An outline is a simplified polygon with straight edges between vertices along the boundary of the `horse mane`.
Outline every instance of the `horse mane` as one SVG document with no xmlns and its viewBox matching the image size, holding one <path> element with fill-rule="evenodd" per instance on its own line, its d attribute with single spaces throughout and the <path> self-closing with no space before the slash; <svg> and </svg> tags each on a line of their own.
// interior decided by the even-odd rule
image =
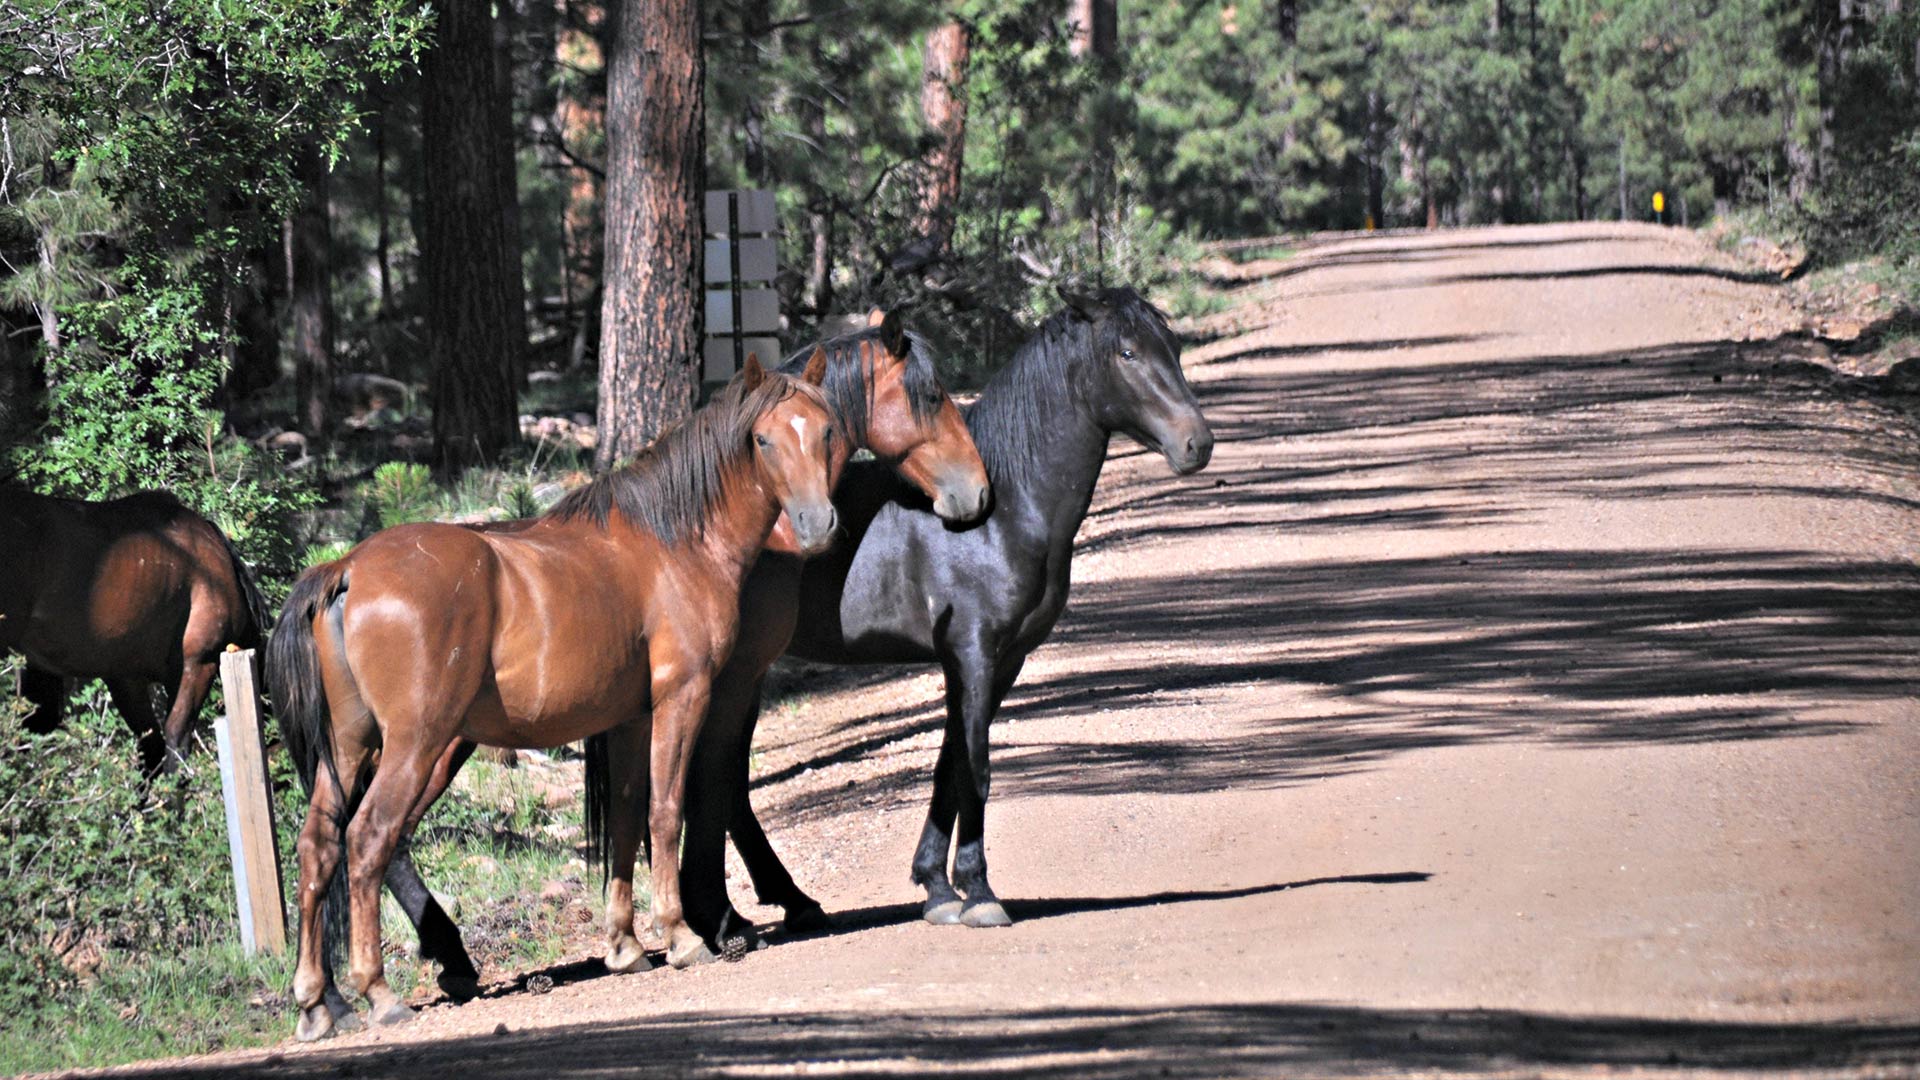
<svg viewBox="0 0 1920 1080">
<path fill-rule="evenodd" d="M 615 509 L 633 526 L 644 528 L 669 546 L 686 536 L 700 534 L 736 470 L 750 452 L 751 425 L 766 411 L 798 392 L 799 381 L 772 373 L 750 392 L 739 379 L 729 383 L 709 404 L 666 431 L 629 463 L 603 474 L 563 497 L 542 516 L 564 521 L 587 517 L 604 530 Z"/>
<path fill-rule="evenodd" d="M 861 345 L 867 342 L 884 351 L 879 327 L 870 327 L 805 347 L 791 354 L 777 370 L 788 375 L 799 375 L 817 347 L 827 354 L 828 368 L 822 389 L 839 424 L 848 435 L 859 438 L 867 429 L 873 393 L 861 360 Z M 908 345 L 903 381 L 915 422 L 925 425 L 938 412 L 940 387 L 930 346 L 920 334 L 909 330 L 904 334 Z"/>
<path fill-rule="evenodd" d="M 1057 407 L 1061 399 L 1081 396 L 1085 369 L 1100 358 L 1116 353 L 1121 336 L 1157 341 L 1177 363 L 1180 347 L 1164 313 L 1130 286 L 1101 290 L 1095 297 L 1107 307 L 1108 316 L 1093 321 L 1069 305 L 1045 320 L 993 378 L 965 414 L 970 433 L 994 484 L 1023 482 L 1048 465 L 1032 451 L 1061 420 Z"/>
</svg>

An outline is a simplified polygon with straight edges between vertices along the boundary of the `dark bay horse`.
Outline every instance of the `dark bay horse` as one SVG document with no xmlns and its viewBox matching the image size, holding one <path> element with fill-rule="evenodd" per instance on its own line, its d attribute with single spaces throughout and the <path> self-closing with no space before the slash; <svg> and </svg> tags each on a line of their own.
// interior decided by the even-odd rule
<svg viewBox="0 0 1920 1080">
<path fill-rule="evenodd" d="M 935 514 L 953 522 L 967 522 L 985 512 L 990 493 L 986 471 L 960 412 L 940 384 L 926 342 L 905 329 L 900 313 L 873 311 L 864 330 L 819 344 L 828 364 L 823 390 L 852 447 L 866 449 L 922 495 Z M 786 536 L 789 522 L 783 517 L 741 592 L 739 634 L 732 655 L 713 685 L 715 707 L 731 714 L 743 700 L 756 701 L 765 670 L 786 646 L 798 600 L 799 560 Z M 456 998 L 470 997 L 477 987 L 474 968 L 454 928 L 402 850 L 388 872 L 388 884 L 420 934 L 423 956 L 441 963 L 440 986 Z M 604 789 L 589 790 L 588 819 L 593 849 L 605 860 Z M 434 782 L 443 787 L 462 764 L 472 744 L 458 743 L 435 773 Z M 816 906 L 809 911 L 789 911 L 790 926 L 824 925 L 824 913 Z M 588 741 L 588 753 L 603 774 L 609 739 L 599 735 Z M 798 373 L 814 352 L 812 347 L 793 354 L 781 370 Z M 709 941 L 719 942 L 723 935 L 711 919 L 695 921 L 689 920 Z M 714 752 L 702 737 L 693 764 L 697 771 Z M 711 950 L 697 950 L 680 958 L 689 963 L 710 958 Z"/>
<path fill-rule="evenodd" d="M 26 726 L 39 734 L 55 729 L 63 716 L 66 678 L 105 679 L 115 705 L 138 740 L 143 764 L 150 775 L 162 767 L 169 753 L 184 753 L 186 736 L 217 675 L 220 653 L 229 645 L 256 648 L 267 625 L 265 606 L 250 573 L 221 530 L 165 492 L 144 492 L 104 503 L 52 498 L 12 485 L 0 486 L 0 654 L 13 649 L 27 658 L 20 689 L 36 707 Z M 156 725 L 149 687 L 162 684 L 171 703 L 163 725 Z"/>
<path fill-rule="evenodd" d="M 1011 922 L 988 883 L 982 828 L 989 787 L 988 726 L 1031 651 L 1046 639 L 1067 603 L 1073 539 L 1087 511 L 1113 435 L 1120 432 L 1161 453 L 1174 473 L 1191 475 L 1209 462 L 1214 439 L 1180 367 L 1178 342 L 1160 313 L 1130 288 L 1086 296 L 1062 294 L 1068 307 L 1048 320 L 987 386 L 965 417 L 993 482 L 992 510 L 976 527 L 955 528 L 927 511 L 926 501 L 882 469 L 853 462 L 836 492 L 848 540 L 799 569 L 798 606 L 765 616 L 769 640 L 787 641 L 793 655 L 837 664 L 938 662 L 945 674 L 947 718 L 928 817 L 913 862 L 912 879 L 927 890 L 924 913 L 928 922 L 993 927 Z M 796 885 L 765 838 L 747 796 L 748 751 L 760 704 L 754 693 L 718 687 L 689 789 L 685 888 L 690 917 L 709 923 L 737 921 L 725 894 L 722 838 L 730 832 L 763 902 L 780 905 L 812 925 L 820 906 Z M 951 881 L 946 866 L 958 826 Z M 589 772 L 589 790 L 608 781 Z"/>
<path fill-rule="evenodd" d="M 374 1022 L 395 1023 L 413 1015 L 385 981 L 380 948 L 379 889 L 396 847 L 428 808 L 432 774 L 456 740 L 510 747 L 552 747 L 609 731 L 623 769 L 613 780 L 608 823 L 615 871 L 607 912 L 615 943 L 607 966 L 626 971 L 646 962 L 633 931 L 632 866 L 640 835 L 640 800 L 646 800 L 653 850 L 653 913 L 672 956 L 705 946 L 682 918 L 676 861 L 687 767 L 715 675 L 733 648 L 742 582 L 783 510 L 804 554 L 830 545 L 838 524 L 828 496 L 848 453 L 822 392 L 826 358 L 817 356 L 800 377 L 764 373 L 754 360 L 708 405 L 628 465 L 572 493 L 540 519 L 487 530 L 440 524 L 405 525 L 377 533 L 337 561 L 312 568 L 296 583 L 270 645 L 267 666 L 285 741 L 310 788 L 310 810 L 299 840 L 300 952 L 293 986 L 302 1041 L 331 1032 L 321 907 L 337 871 L 344 872 L 349 920 L 349 984 L 367 997 Z"/>
</svg>

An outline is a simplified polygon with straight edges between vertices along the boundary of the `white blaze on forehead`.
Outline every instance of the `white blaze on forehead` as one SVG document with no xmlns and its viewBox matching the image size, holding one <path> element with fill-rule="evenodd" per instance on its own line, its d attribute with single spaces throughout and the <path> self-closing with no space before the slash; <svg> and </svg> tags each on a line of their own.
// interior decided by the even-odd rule
<svg viewBox="0 0 1920 1080">
<path fill-rule="evenodd" d="M 810 418 L 802 415 L 794 415 L 789 421 L 803 445 L 807 444 L 808 429 L 812 426 Z"/>
</svg>

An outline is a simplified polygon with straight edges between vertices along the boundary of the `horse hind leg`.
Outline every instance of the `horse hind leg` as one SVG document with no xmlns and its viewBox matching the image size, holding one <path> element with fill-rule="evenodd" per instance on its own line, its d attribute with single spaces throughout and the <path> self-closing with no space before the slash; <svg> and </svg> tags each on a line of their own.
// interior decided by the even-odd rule
<svg viewBox="0 0 1920 1080">
<path fill-rule="evenodd" d="M 313 1041 L 333 1034 L 344 1002 L 334 984 L 326 922 L 326 908 L 342 856 L 343 824 L 349 799 L 324 768 L 316 776 L 307 814 L 297 845 L 299 873 L 296 880 L 297 902 L 300 917 L 293 994 L 299 1014 L 295 1037 L 300 1041 Z M 350 784 L 358 773 L 358 769 L 340 773 L 342 781 Z"/>
<path fill-rule="evenodd" d="M 181 677 L 173 688 L 172 699 L 164 730 L 166 746 L 175 761 L 184 759 L 186 735 L 208 694 L 217 671 L 217 661 L 189 658 L 183 665 Z"/>
<path fill-rule="evenodd" d="M 378 769 L 346 830 L 350 924 L 350 985 L 369 1000 L 370 1018 L 377 1024 L 395 1024 L 411 1019 L 414 1013 L 387 984 L 380 945 L 379 902 L 381 887 L 415 808 L 428 787 L 435 763 L 446 749 L 446 743 L 428 738 L 428 730 L 436 725 L 389 723 Z"/>
<path fill-rule="evenodd" d="M 139 679 L 111 679 L 106 683 L 114 705 L 136 740 L 142 763 L 143 773 L 150 779 L 158 775 L 168 763 L 167 747 L 155 719 L 151 684 Z"/>
<path fill-rule="evenodd" d="M 385 874 L 386 885 L 419 935 L 422 957 L 440 963 L 439 987 L 454 1000 L 464 1002 L 478 995 L 479 976 L 466 950 L 457 925 L 450 918 L 427 887 L 412 859 L 408 840 L 434 801 L 444 792 L 476 746 L 463 738 L 451 744 L 436 762 L 425 789 L 408 818 L 401 841 Z"/>
</svg>

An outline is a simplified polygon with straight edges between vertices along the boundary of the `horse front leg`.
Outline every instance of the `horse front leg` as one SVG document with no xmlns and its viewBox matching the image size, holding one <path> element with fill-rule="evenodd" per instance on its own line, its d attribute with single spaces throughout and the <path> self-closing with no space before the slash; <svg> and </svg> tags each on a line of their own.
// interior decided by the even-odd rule
<svg viewBox="0 0 1920 1080">
<path fill-rule="evenodd" d="M 635 865 L 644 825 L 651 725 L 650 717 L 620 725 L 605 734 L 609 789 L 606 812 L 608 894 L 606 920 L 610 948 L 604 963 L 610 971 L 621 972 L 646 971 L 652 967 L 635 933 L 633 900 Z"/>
<path fill-rule="evenodd" d="M 834 923 L 822 906 L 799 887 L 770 844 L 750 800 L 750 772 L 751 743 L 761 709 L 761 680 L 754 680 L 749 696 L 740 704 L 740 719 L 732 725 L 734 734 L 718 767 L 724 771 L 729 832 L 753 883 L 757 897 L 763 903 L 785 908 L 784 927 L 789 934 L 804 934 L 832 929 Z M 722 716 L 717 702 L 710 714 L 709 725 Z"/>
<path fill-rule="evenodd" d="M 134 736 L 141 756 L 143 773 L 149 780 L 159 775 L 168 761 L 166 744 L 155 720 L 150 684 L 141 679 L 109 679 L 106 684 L 115 707 Z"/>
<path fill-rule="evenodd" d="M 684 801 L 690 762 L 710 701 L 712 673 L 689 663 L 671 666 L 679 674 L 671 685 L 654 685 L 653 735 L 651 740 L 649 824 L 651 833 L 652 906 L 655 926 L 666 943 L 668 963 L 679 969 L 716 959 L 715 954 L 685 919 L 679 880 L 679 842 L 684 821 Z"/>
<path fill-rule="evenodd" d="M 63 721 L 67 694 L 64 677 L 53 671 L 35 666 L 29 663 L 22 668 L 19 678 L 19 693 L 32 707 L 23 721 L 24 728 L 35 734 L 43 735 L 56 731 Z"/>
<path fill-rule="evenodd" d="M 984 846 L 984 811 L 990 788 L 989 729 L 1001 703 L 1023 664 L 1023 658 L 996 668 L 997 651 L 980 642 L 956 650 L 947 674 L 950 708 L 957 712 L 959 733 L 964 739 L 964 746 L 954 745 L 955 726 L 950 723 L 946 743 L 954 746 L 953 769 L 957 827 L 952 883 L 966 896 L 956 921 L 975 928 L 1010 926 L 1012 921 L 989 884 Z"/>
</svg>

